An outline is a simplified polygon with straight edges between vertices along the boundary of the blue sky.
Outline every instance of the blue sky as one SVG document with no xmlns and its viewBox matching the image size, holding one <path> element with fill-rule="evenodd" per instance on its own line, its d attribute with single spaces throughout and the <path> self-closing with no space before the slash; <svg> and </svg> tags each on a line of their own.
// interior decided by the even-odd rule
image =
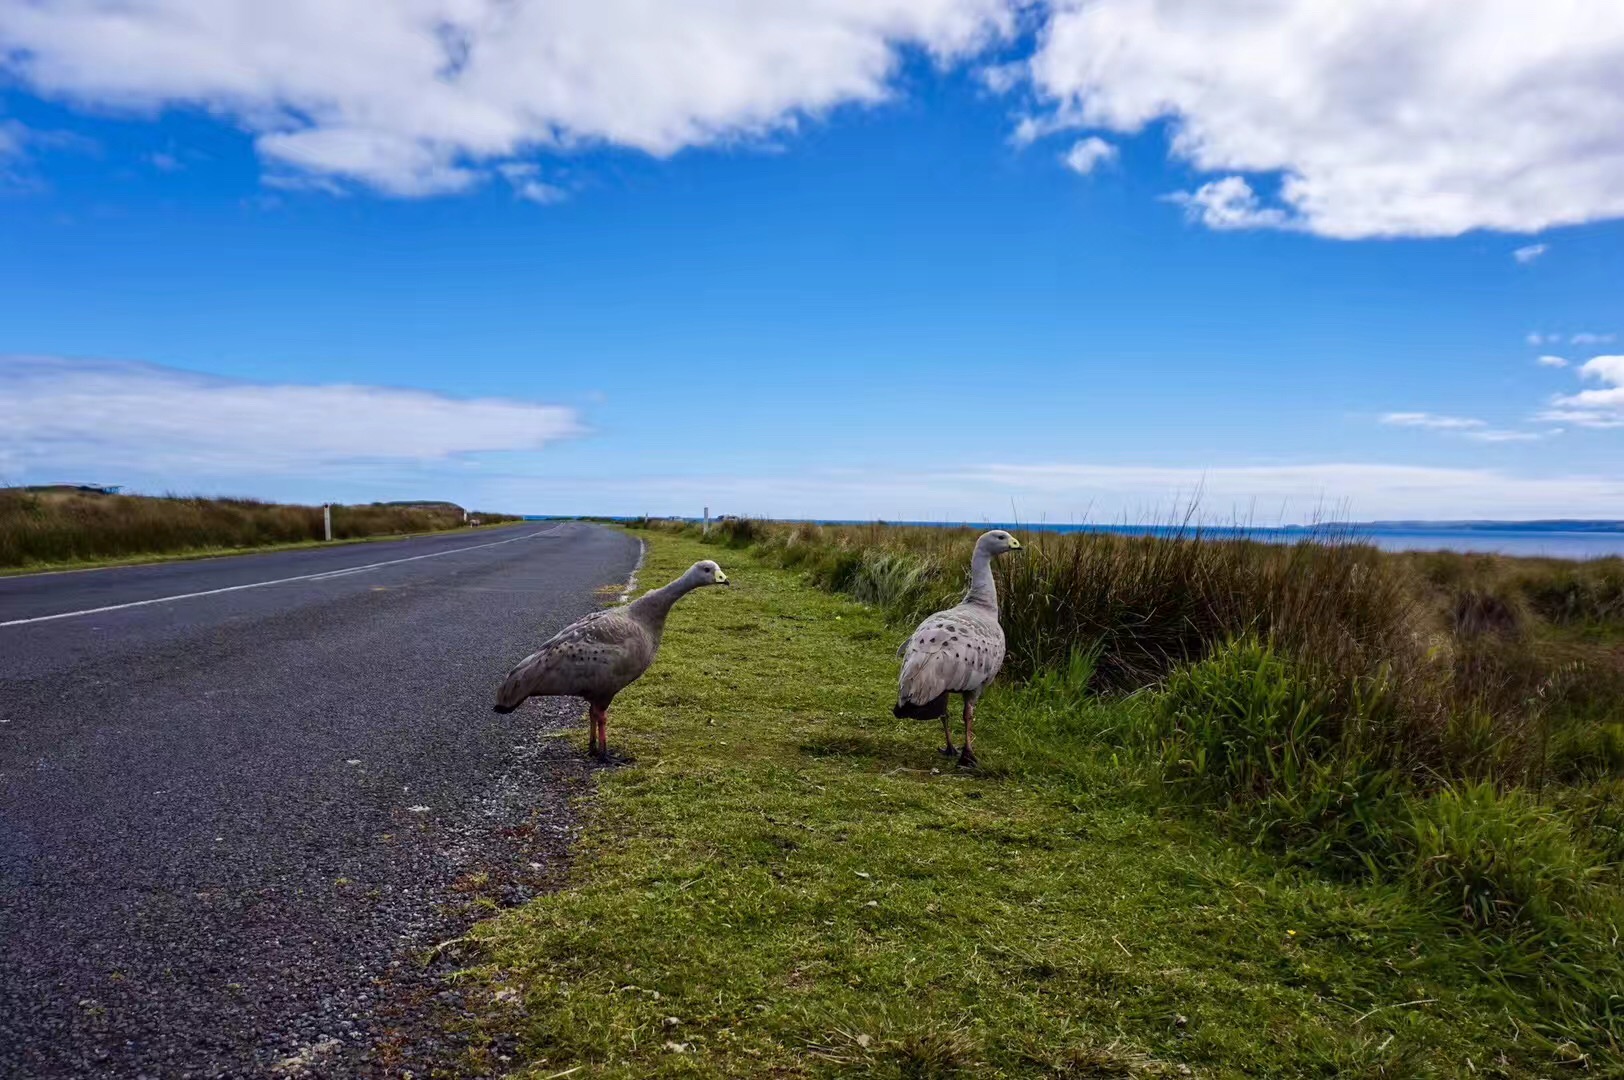
<svg viewBox="0 0 1624 1080">
<path fill-rule="evenodd" d="M 1388 0 L 1329 35 L 1290 0 L 1235 6 L 1145 0 L 1008 8 L 994 0 L 878 0 L 871 4 L 682 4 L 679 22 L 627 44 L 623 3 L 534 5 L 537 23 L 492 28 L 482 4 L 416 0 L 385 17 L 339 2 L 253 16 L 254 6 L 169 0 L 133 15 L 98 0 L 47 2 L 0 13 L 0 480 L 92 479 L 147 490 L 226 492 L 311 501 L 443 497 L 482 507 L 545 513 L 744 512 L 789 516 L 1078 520 L 1153 517 L 1199 490 L 1207 513 L 1269 522 L 1313 517 L 1624 516 L 1624 48 L 1624 17 L 1587 3 L 1557 4 L 1532 28 L 1519 5 L 1488 3 L 1470 19 L 1443 18 L 1446 5 Z"/>
</svg>

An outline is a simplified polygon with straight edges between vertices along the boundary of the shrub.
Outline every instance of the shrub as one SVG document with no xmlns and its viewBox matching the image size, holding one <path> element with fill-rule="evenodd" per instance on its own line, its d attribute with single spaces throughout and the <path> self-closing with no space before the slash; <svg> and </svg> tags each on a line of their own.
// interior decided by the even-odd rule
<svg viewBox="0 0 1624 1080">
<path fill-rule="evenodd" d="M 1327 753 L 1337 738 L 1329 715 L 1335 706 L 1333 696 L 1256 640 L 1240 640 L 1220 649 L 1205 660 L 1172 673 L 1161 700 L 1160 754 L 1173 775 L 1211 784 L 1231 798 L 1245 800 L 1262 796 L 1270 790 L 1297 785 L 1306 763 Z"/>
<path fill-rule="evenodd" d="M 1531 563 L 1519 576 L 1519 586 L 1530 606 L 1544 618 L 1558 624 L 1617 630 L 1624 629 L 1624 559 L 1614 557 L 1581 563 L 1542 561 Z"/>
<path fill-rule="evenodd" d="M 731 548 L 740 548 L 747 547 L 765 539 L 768 530 L 766 524 L 758 519 L 733 517 L 720 520 L 712 526 L 712 539 Z"/>
<path fill-rule="evenodd" d="M 1549 926 L 1553 919 L 1582 904 L 1600 872 L 1595 857 L 1576 844 L 1564 820 L 1550 806 L 1542 806 L 1520 791 L 1499 792 L 1489 783 L 1449 787 L 1410 801 L 1409 850 L 1401 872 L 1415 890 L 1475 928 L 1503 928 L 1522 924 L 1537 928 Z"/>
<path fill-rule="evenodd" d="M 1624 721 L 1590 724 L 1574 724 L 1559 729 L 1552 735 L 1548 757 L 1552 778 L 1570 782 L 1594 778 L 1614 777 L 1624 774 Z"/>
<path fill-rule="evenodd" d="M 1230 643 L 1205 660 L 1171 674 L 1154 715 L 1159 756 L 1170 779 L 1190 785 L 1194 793 L 1238 806 L 1256 841 L 1306 863 L 1338 869 L 1370 868 L 1391 847 L 1404 779 L 1396 765 L 1403 761 L 1403 732 L 1385 686 L 1379 679 L 1367 679 L 1350 701 L 1329 681 L 1282 657 L 1253 638 Z"/>
<path fill-rule="evenodd" d="M 934 610 L 939 604 L 951 600 L 942 594 L 940 569 L 928 560 L 906 554 L 881 550 L 869 550 L 860 554 L 847 573 L 842 590 L 861 602 L 900 612 L 918 613 L 927 608 Z"/>
<path fill-rule="evenodd" d="M 1612 778 L 1587 785 L 1560 789 L 1555 793 L 1559 806 L 1566 815 L 1576 839 L 1592 851 L 1605 864 L 1613 868 L 1615 874 L 1624 867 L 1624 780 Z"/>
</svg>

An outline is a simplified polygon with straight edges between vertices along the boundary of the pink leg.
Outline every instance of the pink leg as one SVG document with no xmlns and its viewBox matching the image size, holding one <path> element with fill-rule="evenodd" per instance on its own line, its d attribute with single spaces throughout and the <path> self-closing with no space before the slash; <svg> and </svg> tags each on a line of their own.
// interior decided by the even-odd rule
<svg viewBox="0 0 1624 1080">
<path fill-rule="evenodd" d="M 607 732 L 607 709 L 593 709 L 593 718 L 595 730 L 596 753 L 600 760 L 608 761 Z"/>
<path fill-rule="evenodd" d="M 942 718 L 942 724 L 944 732 L 945 746 L 940 752 L 945 756 L 952 757 L 956 752 L 951 738 L 950 721 L 948 716 L 945 712 Z"/>
<path fill-rule="evenodd" d="M 596 756 L 601 757 L 604 750 L 601 740 L 601 728 L 600 721 L 601 711 L 595 706 L 589 705 L 589 752 Z"/>
<path fill-rule="evenodd" d="M 960 767 L 973 768 L 979 766 L 973 747 L 973 721 L 976 702 L 975 698 L 967 695 L 964 700 L 964 725 L 965 729 L 963 746 L 958 763 Z"/>
</svg>

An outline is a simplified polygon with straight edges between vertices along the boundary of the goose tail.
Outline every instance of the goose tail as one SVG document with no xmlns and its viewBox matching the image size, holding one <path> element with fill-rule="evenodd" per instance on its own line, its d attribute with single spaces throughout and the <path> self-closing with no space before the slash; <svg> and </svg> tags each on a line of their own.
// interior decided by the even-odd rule
<svg viewBox="0 0 1624 1080">
<path fill-rule="evenodd" d="M 925 702 L 916 702 L 900 700 L 892 711 L 895 718 L 938 719 L 946 715 L 949 692 L 944 691 L 935 697 Z"/>
</svg>

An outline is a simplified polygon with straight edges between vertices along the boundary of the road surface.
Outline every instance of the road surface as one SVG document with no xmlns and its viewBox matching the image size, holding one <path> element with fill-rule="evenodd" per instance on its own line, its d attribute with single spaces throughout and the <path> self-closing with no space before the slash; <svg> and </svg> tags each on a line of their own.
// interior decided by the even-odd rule
<svg viewBox="0 0 1624 1080">
<path fill-rule="evenodd" d="M 434 1036 L 453 1000 L 419 962 L 428 948 L 466 927 L 475 897 L 518 903 L 551 881 L 571 834 L 568 801 L 588 771 L 575 739 L 547 738 L 578 719 L 570 702 L 534 703 L 505 718 L 489 710 L 501 674 L 553 631 L 599 604 L 598 589 L 627 579 L 639 552 L 636 540 L 597 526 L 533 523 L 446 536 L 230 558 L 0 579 L 0 1077 L 162 1077 L 399 1075 L 419 1061 L 454 1054 Z"/>
</svg>

